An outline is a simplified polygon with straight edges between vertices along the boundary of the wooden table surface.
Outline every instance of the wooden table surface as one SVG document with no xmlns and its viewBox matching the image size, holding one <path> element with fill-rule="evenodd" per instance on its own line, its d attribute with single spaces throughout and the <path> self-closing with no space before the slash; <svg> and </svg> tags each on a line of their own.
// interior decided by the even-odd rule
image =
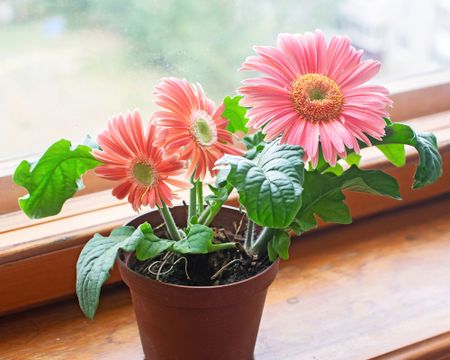
<svg viewBox="0 0 450 360">
<path fill-rule="evenodd" d="M 336 227 L 307 235 L 293 242 L 290 260 L 283 263 L 279 275 L 269 291 L 255 354 L 257 360 L 322 359 L 366 359 L 383 355 L 383 359 L 444 359 L 450 352 L 450 297 L 450 197 L 445 195 L 439 199 L 357 222 L 352 225 Z M 74 299 L 0 318 L 0 359 L 81 359 L 130 360 L 143 358 L 133 311 L 127 288 L 120 286 L 104 290 L 99 311 L 93 322 L 83 317 Z"/>
</svg>

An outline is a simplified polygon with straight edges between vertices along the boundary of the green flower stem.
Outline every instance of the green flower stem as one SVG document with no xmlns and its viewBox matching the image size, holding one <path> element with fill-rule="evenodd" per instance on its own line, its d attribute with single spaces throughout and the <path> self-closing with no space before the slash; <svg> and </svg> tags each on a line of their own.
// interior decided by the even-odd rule
<svg viewBox="0 0 450 360">
<path fill-rule="evenodd" d="M 169 234 L 173 240 L 177 240 L 175 241 L 181 240 L 180 234 L 175 222 L 169 209 L 165 203 L 163 201 L 163 207 L 159 208 L 160 213 L 164 221 Z"/>
<path fill-rule="evenodd" d="M 250 249 L 253 242 L 254 234 L 254 224 L 249 218 L 248 220 L 247 229 L 245 241 L 244 246 L 246 249 Z"/>
<path fill-rule="evenodd" d="M 221 200 L 215 202 L 211 204 L 203 211 L 198 220 L 198 224 L 208 225 L 211 223 L 224 204 L 226 200 Z M 227 199 L 233 189 L 233 185 L 228 184 L 224 187 L 226 187 L 228 194 Z"/>
<path fill-rule="evenodd" d="M 197 197 L 197 214 L 199 214 L 199 215 L 203 212 L 204 208 L 203 203 L 203 185 L 202 181 L 198 180 L 196 183 Z"/>
<path fill-rule="evenodd" d="M 214 244 L 210 247 L 209 252 L 214 252 L 222 250 L 231 249 L 236 249 L 236 243 L 234 242 L 227 242 L 229 243 L 224 243 Z"/>
<path fill-rule="evenodd" d="M 251 253 L 256 254 L 261 254 L 267 251 L 267 246 L 269 242 L 273 237 L 274 233 L 274 229 L 268 228 L 264 228 L 262 232 L 259 235 L 255 242 L 252 244 L 251 249 Z"/>
<path fill-rule="evenodd" d="M 196 183 L 194 179 L 194 175 L 193 174 L 190 181 L 192 185 L 192 187 L 190 190 L 190 198 L 188 210 L 188 219 L 187 223 L 189 224 L 193 216 L 196 216 L 196 207 L 197 191 L 196 193 L 197 188 Z"/>
</svg>

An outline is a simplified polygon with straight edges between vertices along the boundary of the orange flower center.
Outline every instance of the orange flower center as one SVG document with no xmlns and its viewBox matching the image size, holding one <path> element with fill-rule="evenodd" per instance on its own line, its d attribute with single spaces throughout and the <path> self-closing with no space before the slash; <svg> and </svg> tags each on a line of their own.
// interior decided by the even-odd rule
<svg viewBox="0 0 450 360">
<path fill-rule="evenodd" d="M 191 134 L 198 143 L 203 146 L 209 146 L 213 144 L 217 141 L 217 128 L 211 116 L 203 111 L 196 111 L 191 115 L 190 132 Z"/>
<path fill-rule="evenodd" d="M 344 100 L 343 96 L 336 82 L 324 75 L 311 73 L 299 77 L 291 83 L 292 88 L 291 93 L 293 104 L 298 113 L 306 119 L 310 121 L 328 121 L 338 118 L 341 111 Z"/>
<path fill-rule="evenodd" d="M 131 170 L 132 176 L 135 180 L 137 182 L 141 185 L 146 186 L 150 186 L 154 184 L 156 179 L 157 175 L 155 171 L 152 166 L 144 161 L 140 160 L 141 161 L 137 161 L 132 167 Z"/>
</svg>

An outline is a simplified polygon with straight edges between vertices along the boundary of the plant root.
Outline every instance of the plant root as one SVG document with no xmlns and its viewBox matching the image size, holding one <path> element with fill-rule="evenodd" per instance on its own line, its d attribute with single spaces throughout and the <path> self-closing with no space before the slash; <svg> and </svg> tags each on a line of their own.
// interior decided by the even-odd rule
<svg viewBox="0 0 450 360">
<path fill-rule="evenodd" d="M 169 274 L 174 268 L 175 265 L 183 259 L 185 263 L 184 268 L 187 279 L 191 279 L 190 277 L 187 269 L 188 265 L 188 259 L 185 257 L 180 257 L 175 261 L 171 264 L 167 264 L 168 261 L 173 254 L 174 253 L 166 253 L 163 259 L 152 262 L 147 268 L 147 271 L 152 274 L 156 276 L 156 280 L 159 281 L 160 276 Z M 163 271 L 164 267 L 166 264 L 170 266 L 167 270 Z M 152 268 L 159 265 L 157 271 L 156 271 Z"/>
<path fill-rule="evenodd" d="M 214 281 L 215 280 L 219 278 L 222 274 L 225 269 L 231 265 L 237 262 L 242 262 L 242 260 L 240 259 L 235 259 L 227 263 L 219 269 L 216 273 L 211 276 L 210 280 Z"/>
<path fill-rule="evenodd" d="M 242 227 L 243 221 L 245 217 L 245 214 L 243 214 L 241 218 L 238 227 L 237 225 L 237 229 L 235 225 L 235 233 L 232 241 L 234 242 Z"/>
<path fill-rule="evenodd" d="M 182 257 L 179 258 L 173 263 L 172 268 L 181 260 L 184 260 L 185 264 L 184 268 L 187 279 L 189 279 L 190 281 L 191 277 L 189 276 L 188 269 L 188 260 L 187 258 L 182 256 Z"/>
<path fill-rule="evenodd" d="M 165 225 L 164 221 L 163 223 L 160 224 L 154 228 L 154 231 L 158 230 L 164 227 Z"/>
</svg>

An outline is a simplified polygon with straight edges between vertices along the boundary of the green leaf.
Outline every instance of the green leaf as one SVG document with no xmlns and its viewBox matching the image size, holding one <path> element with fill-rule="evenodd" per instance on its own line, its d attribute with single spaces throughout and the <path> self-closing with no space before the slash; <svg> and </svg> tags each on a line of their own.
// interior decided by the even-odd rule
<svg viewBox="0 0 450 360">
<path fill-rule="evenodd" d="M 436 138 L 432 133 L 422 133 L 416 132 L 408 125 L 397 123 L 393 123 L 393 124 L 386 126 L 386 134 L 381 141 L 373 140 L 372 145 L 399 144 L 409 145 L 415 147 L 419 155 L 419 163 L 414 176 L 413 188 L 421 188 L 436 181 L 442 174 L 442 159 L 439 153 Z"/>
<path fill-rule="evenodd" d="M 284 230 L 276 230 L 272 239 L 268 244 L 268 255 L 271 262 L 275 261 L 278 256 L 284 260 L 288 260 L 289 256 L 288 252 L 290 245 L 291 241 L 289 233 Z"/>
<path fill-rule="evenodd" d="M 71 149 L 71 143 L 67 140 L 62 139 L 51 146 L 42 156 L 36 164 L 32 165 L 26 161 L 22 161 L 16 169 L 13 178 L 15 183 L 27 189 L 29 194 L 19 200 L 20 206 L 27 216 L 31 218 L 41 218 L 59 213 L 65 201 L 73 196 L 77 190 L 82 189 L 81 174 L 102 164 L 91 155 L 91 150 L 88 146 L 80 145 L 74 149 Z"/>
<path fill-rule="evenodd" d="M 324 221 L 345 224 L 351 223 L 351 217 L 347 205 L 343 203 L 345 197 L 341 189 L 341 183 L 337 180 L 339 177 L 332 174 L 321 174 L 315 171 L 313 172 L 305 172 L 304 189 L 302 196 L 302 206 L 296 217 L 295 221 L 303 232 L 307 231 L 317 226 L 315 215 L 319 216 Z"/>
<path fill-rule="evenodd" d="M 387 144 L 383 145 L 378 145 L 377 147 L 386 157 L 391 163 L 398 167 L 400 167 L 404 166 L 406 162 L 405 149 L 404 145 L 402 144 Z"/>
<path fill-rule="evenodd" d="M 209 185 L 210 190 L 213 193 L 205 197 L 205 201 L 208 203 L 220 201 L 221 202 L 225 202 L 228 198 L 229 194 L 226 188 L 222 187 L 215 187 L 211 185 Z M 224 180 L 226 183 L 226 176 Z"/>
<path fill-rule="evenodd" d="M 99 301 L 101 287 L 110 275 L 110 271 L 114 264 L 118 251 L 121 249 L 128 252 L 135 250 L 138 243 L 142 238 L 142 232 L 140 228 L 135 229 L 129 226 L 125 226 L 113 230 L 109 236 L 105 237 L 99 234 L 95 234 L 93 238 L 86 244 L 81 253 L 77 263 L 77 271 L 76 290 L 80 306 L 84 314 L 91 319 L 94 317 Z"/>
<path fill-rule="evenodd" d="M 277 259 L 278 255 L 273 247 L 273 243 L 274 242 L 270 241 L 269 242 L 267 245 L 267 249 L 269 261 L 273 262 Z"/>
<path fill-rule="evenodd" d="M 298 234 L 299 230 L 305 232 L 317 226 L 316 215 L 326 222 L 331 222 L 345 224 L 351 223 L 351 218 L 349 210 L 346 204 L 344 203 L 345 197 L 342 190 L 348 190 L 392 197 L 396 199 L 400 199 L 398 184 L 394 178 L 378 170 L 362 170 L 354 165 L 340 176 L 329 173 L 321 174 L 315 171 L 305 173 L 304 188 L 302 195 L 302 206 L 296 216 L 295 223 L 291 226 Z"/>
<path fill-rule="evenodd" d="M 246 158 L 251 160 L 255 158 L 258 154 L 262 152 L 267 143 L 264 141 L 265 135 L 261 132 L 263 131 L 259 131 L 255 133 L 250 135 L 245 136 L 242 140 L 242 141 L 245 145 L 248 151 L 246 152 L 245 156 Z"/>
<path fill-rule="evenodd" d="M 265 141 L 265 136 L 262 131 L 259 131 L 252 134 L 244 136 L 242 139 L 242 141 L 248 150 L 255 148 L 261 145 L 264 147 Z"/>
<path fill-rule="evenodd" d="M 222 188 L 227 184 L 227 180 L 230 170 L 229 168 L 220 169 L 220 170 L 216 176 L 215 185 L 217 188 Z"/>
<path fill-rule="evenodd" d="M 294 220 L 289 226 L 290 230 L 291 230 L 297 235 L 301 235 L 301 234 L 304 230 L 302 229 L 304 229 L 299 222 L 297 222 L 294 218 Z M 314 219 L 313 219 L 314 221 L 316 220 Z M 307 227 L 307 225 L 304 226 Z M 311 226 L 314 227 L 314 226 L 315 225 Z"/>
<path fill-rule="evenodd" d="M 199 224 L 196 224 L 191 226 L 187 237 L 179 241 L 174 243 L 172 250 L 179 253 L 202 254 L 208 253 L 210 248 L 212 244 L 213 236 L 213 230 L 207 226 Z"/>
<path fill-rule="evenodd" d="M 159 255 L 163 252 L 171 248 L 175 242 L 172 240 L 162 239 L 155 235 L 152 228 L 150 224 L 144 223 L 138 228 L 141 232 L 141 239 L 138 243 L 136 249 L 136 256 L 138 260 L 144 261 L 151 258 L 155 257 Z"/>
<path fill-rule="evenodd" d="M 239 104 L 239 102 L 242 98 L 242 96 L 236 96 L 232 98 L 230 96 L 226 96 L 223 102 L 224 104 L 224 110 L 222 114 L 228 121 L 227 130 L 233 133 L 240 131 L 247 133 L 248 129 L 246 125 L 248 121 L 246 115 L 247 109 Z"/>
<path fill-rule="evenodd" d="M 335 181 L 340 184 L 342 189 L 351 191 L 369 193 L 369 194 L 385 196 L 400 200 L 401 198 L 399 191 L 399 186 L 395 178 L 379 170 L 362 170 L 355 166 L 352 166 L 339 177 Z"/>
<path fill-rule="evenodd" d="M 339 176 L 340 175 L 344 172 L 344 170 L 342 166 L 338 163 L 335 163 L 337 164 L 333 167 L 329 167 L 323 172 L 326 173 L 332 173 Z"/>
<path fill-rule="evenodd" d="M 346 156 L 344 160 L 346 161 L 348 165 L 352 166 L 353 165 L 359 166 L 361 159 L 361 155 L 353 152 Z"/>
<path fill-rule="evenodd" d="M 240 204 L 245 207 L 249 218 L 258 225 L 273 228 L 284 228 L 290 224 L 300 208 L 304 168 L 302 147 L 285 144 L 281 145 L 276 141 L 267 145 L 261 154 L 252 161 L 244 157 L 227 155 L 216 163 L 231 166 L 227 178 L 228 183 L 235 187 L 238 191 Z"/>
<path fill-rule="evenodd" d="M 203 254 L 229 248 L 234 248 L 236 243 L 228 243 L 214 244 L 212 241 L 214 237 L 213 230 L 207 226 L 200 224 L 193 224 L 189 229 L 187 236 L 183 239 L 174 243 L 170 250 L 178 253 L 187 254 Z"/>
</svg>

